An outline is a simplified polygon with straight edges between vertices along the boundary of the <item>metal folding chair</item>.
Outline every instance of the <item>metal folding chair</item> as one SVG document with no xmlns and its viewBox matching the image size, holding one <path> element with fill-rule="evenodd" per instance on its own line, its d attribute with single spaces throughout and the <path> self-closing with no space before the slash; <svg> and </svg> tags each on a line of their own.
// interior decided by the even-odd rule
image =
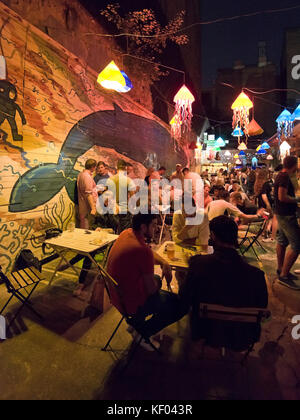
<svg viewBox="0 0 300 420">
<path fill-rule="evenodd" d="M 28 308 L 32 312 L 40 319 L 43 320 L 43 317 L 34 309 L 30 300 L 39 283 L 44 279 L 40 277 L 40 274 L 36 268 L 32 267 L 28 267 L 17 271 L 13 271 L 9 274 L 5 275 L 2 270 L 2 268 L 0 265 L 0 284 L 5 284 L 7 291 L 10 296 L 2 308 L 0 306 L 0 315 L 4 313 L 5 310 L 14 297 L 18 300 L 21 304 L 7 328 L 11 326 L 15 320 L 19 315 L 24 307 Z M 30 292 L 26 289 L 31 289 Z"/>
<path fill-rule="evenodd" d="M 110 345 L 112 341 L 123 322 L 125 320 L 128 325 L 133 327 L 140 336 L 132 350 L 131 354 L 127 362 L 126 366 L 127 368 L 134 356 L 136 351 L 140 345 L 143 340 L 153 348 L 157 353 L 161 354 L 159 350 L 152 344 L 150 338 L 144 332 L 141 327 L 136 325 L 135 318 L 127 314 L 123 301 L 122 292 L 120 287 L 118 283 L 107 273 L 103 267 L 99 266 L 99 270 L 111 303 L 120 313 L 122 317 L 106 344 L 102 349 L 102 351 L 108 351 L 109 347 L 111 349 Z"/>
<path fill-rule="evenodd" d="M 239 248 L 242 255 L 246 254 L 250 249 L 252 249 L 258 261 L 260 259 L 255 249 L 254 245 L 258 245 L 265 253 L 265 251 L 264 247 L 261 244 L 259 240 L 260 237 L 263 233 L 264 232 L 268 222 L 267 220 L 264 220 L 258 223 L 257 222 L 249 224 L 247 230 L 243 236 L 242 233 L 244 232 L 239 231 L 239 237 L 241 240 L 240 245 L 239 243 Z M 257 226 L 257 232 L 255 233 L 251 232 L 251 228 L 255 226 L 256 228 Z M 245 245 L 245 249 L 243 248 Z"/>
<path fill-rule="evenodd" d="M 227 307 L 220 305 L 200 303 L 199 310 L 199 319 L 205 320 L 220 321 L 235 323 L 252 324 L 257 326 L 259 331 L 261 330 L 261 323 L 265 320 L 271 318 L 271 313 L 268 309 L 258 308 L 245 308 Z M 260 336 L 260 332 L 258 338 L 249 334 L 249 344 L 244 357 L 241 364 L 245 363 L 248 357 L 253 350 L 256 343 L 259 342 Z M 231 347 L 227 345 L 227 338 L 221 337 L 218 347 L 222 349 L 222 356 L 225 356 L 226 349 Z M 213 324 L 211 324 L 211 328 L 213 328 Z M 228 341 L 230 341 L 229 337 Z"/>
</svg>

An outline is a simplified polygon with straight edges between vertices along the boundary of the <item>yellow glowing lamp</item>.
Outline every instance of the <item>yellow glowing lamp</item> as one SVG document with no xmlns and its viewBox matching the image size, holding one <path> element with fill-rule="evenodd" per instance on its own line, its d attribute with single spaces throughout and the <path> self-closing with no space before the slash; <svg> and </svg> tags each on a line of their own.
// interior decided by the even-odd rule
<svg viewBox="0 0 300 420">
<path fill-rule="evenodd" d="M 239 150 L 242 151 L 247 150 L 247 145 L 244 143 L 246 142 L 242 142 L 238 147 Z"/>
<path fill-rule="evenodd" d="M 244 92 L 242 92 L 235 101 L 232 105 L 231 109 L 233 110 L 241 108 L 245 108 L 249 110 L 249 109 L 253 108 L 253 103 L 249 98 Z"/>
<path fill-rule="evenodd" d="M 106 89 L 119 91 L 121 89 L 125 86 L 126 86 L 126 82 L 125 79 L 117 65 L 116 65 L 114 61 L 111 61 L 107 67 L 99 74 L 97 81 L 100 85 Z"/>
<path fill-rule="evenodd" d="M 234 157 L 234 159 L 239 159 L 239 155 L 237 154 L 235 154 Z"/>
<path fill-rule="evenodd" d="M 261 149 L 262 147 L 263 146 L 259 145 L 256 150 L 256 152 L 259 152 Z"/>
<path fill-rule="evenodd" d="M 188 103 L 193 104 L 191 103 L 195 102 L 195 98 L 188 88 L 184 85 L 178 92 L 175 96 L 174 98 L 174 102 L 177 103 Z"/>
</svg>

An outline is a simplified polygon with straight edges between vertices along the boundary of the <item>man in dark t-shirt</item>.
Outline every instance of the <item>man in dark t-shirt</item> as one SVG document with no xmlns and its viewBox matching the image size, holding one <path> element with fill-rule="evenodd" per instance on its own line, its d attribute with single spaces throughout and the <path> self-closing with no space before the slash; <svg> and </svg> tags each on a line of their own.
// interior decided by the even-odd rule
<svg viewBox="0 0 300 420">
<path fill-rule="evenodd" d="M 289 156 L 284 159 L 284 168 L 276 177 L 274 189 L 275 209 L 275 213 L 278 219 L 279 228 L 277 236 L 277 248 L 278 268 L 277 272 L 279 276 L 279 282 L 288 287 L 295 290 L 300 290 L 300 283 L 297 283 L 298 278 L 291 273 L 290 272 L 300 253 L 300 227 L 297 218 L 297 204 L 300 200 L 299 198 L 296 198 L 295 189 L 290 177 L 297 173 L 297 157 Z M 289 244 L 291 249 L 287 252 L 287 250 Z"/>
<path fill-rule="evenodd" d="M 197 255 L 190 259 L 186 285 L 182 292 L 182 300 L 184 305 L 188 303 L 192 306 L 191 317 L 191 326 L 192 338 L 196 340 L 203 338 L 211 345 L 225 346 L 237 351 L 245 350 L 251 342 L 259 341 L 260 333 L 260 328 L 257 324 L 234 322 L 230 322 L 223 320 L 210 320 L 199 316 L 200 303 L 204 303 L 241 308 L 266 308 L 268 304 L 268 292 L 264 273 L 259 269 L 248 264 L 237 252 L 238 244 L 238 228 L 235 222 L 226 216 L 219 216 L 210 222 L 211 239 L 215 250 L 214 255 Z"/>
</svg>

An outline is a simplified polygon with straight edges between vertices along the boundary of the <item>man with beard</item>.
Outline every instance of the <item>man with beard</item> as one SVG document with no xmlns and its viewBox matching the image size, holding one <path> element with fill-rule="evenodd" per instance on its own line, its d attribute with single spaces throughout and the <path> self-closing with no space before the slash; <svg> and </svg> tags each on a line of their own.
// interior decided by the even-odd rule
<svg viewBox="0 0 300 420">
<path fill-rule="evenodd" d="M 155 264 L 160 265 L 162 269 L 162 277 L 166 279 L 168 285 L 172 280 L 172 273 L 171 268 L 167 262 L 153 251 L 146 243 L 146 240 L 152 239 L 158 218 L 154 215 L 148 214 L 138 214 L 133 217 L 132 228 L 123 231 L 111 250 L 108 258 L 107 271 L 118 284 L 122 297 L 122 305 L 125 309 L 127 314 L 133 317 L 132 326 L 143 331 L 146 337 L 152 337 L 164 328 L 180 319 L 182 317 L 180 309 L 180 305 L 178 296 L 168 292 L 161 290 L 161 281 L 159 277 L 154 275 L 154 268 Z M 152 347 L 145 342 L 141 342 L 142 346 L 147 350 L 152 351 Z M 158 348 L 160 343 L 151 338 L 152 344 Z M 134 336 L 135 332 L 133 328 L 129 327 L 128 332 Z M 148 320 L 149 315 L 153 316 Z"/>
</svg>

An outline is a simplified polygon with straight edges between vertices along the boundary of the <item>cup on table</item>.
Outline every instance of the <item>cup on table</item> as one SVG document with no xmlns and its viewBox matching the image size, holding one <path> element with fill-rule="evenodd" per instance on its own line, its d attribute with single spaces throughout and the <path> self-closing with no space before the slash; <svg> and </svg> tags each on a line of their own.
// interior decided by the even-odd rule
<svg viewBox="0 0 300 420">
<path fill-rule="evenodd" d="M 104 240 L 106 236 L 106 232 L 102 230 L 98 230 L 97 233 L 97 238 L 99 241 L 103 241 Z"/>
<path fill-rule="evenodd" d="M 174 243 L 170 243 L 168 244 L 167 244 L 166 248 L 167 256 L 169 260 L 174 260 L 175 258 L 175 245 Z"/>
<path fill-rule="evenodd" d="M 75 230 L 75 223 L 74 222 L 70 222 L 68 225 L 68 231 L 70 232 L 74 232 Z"/>
</svg>

